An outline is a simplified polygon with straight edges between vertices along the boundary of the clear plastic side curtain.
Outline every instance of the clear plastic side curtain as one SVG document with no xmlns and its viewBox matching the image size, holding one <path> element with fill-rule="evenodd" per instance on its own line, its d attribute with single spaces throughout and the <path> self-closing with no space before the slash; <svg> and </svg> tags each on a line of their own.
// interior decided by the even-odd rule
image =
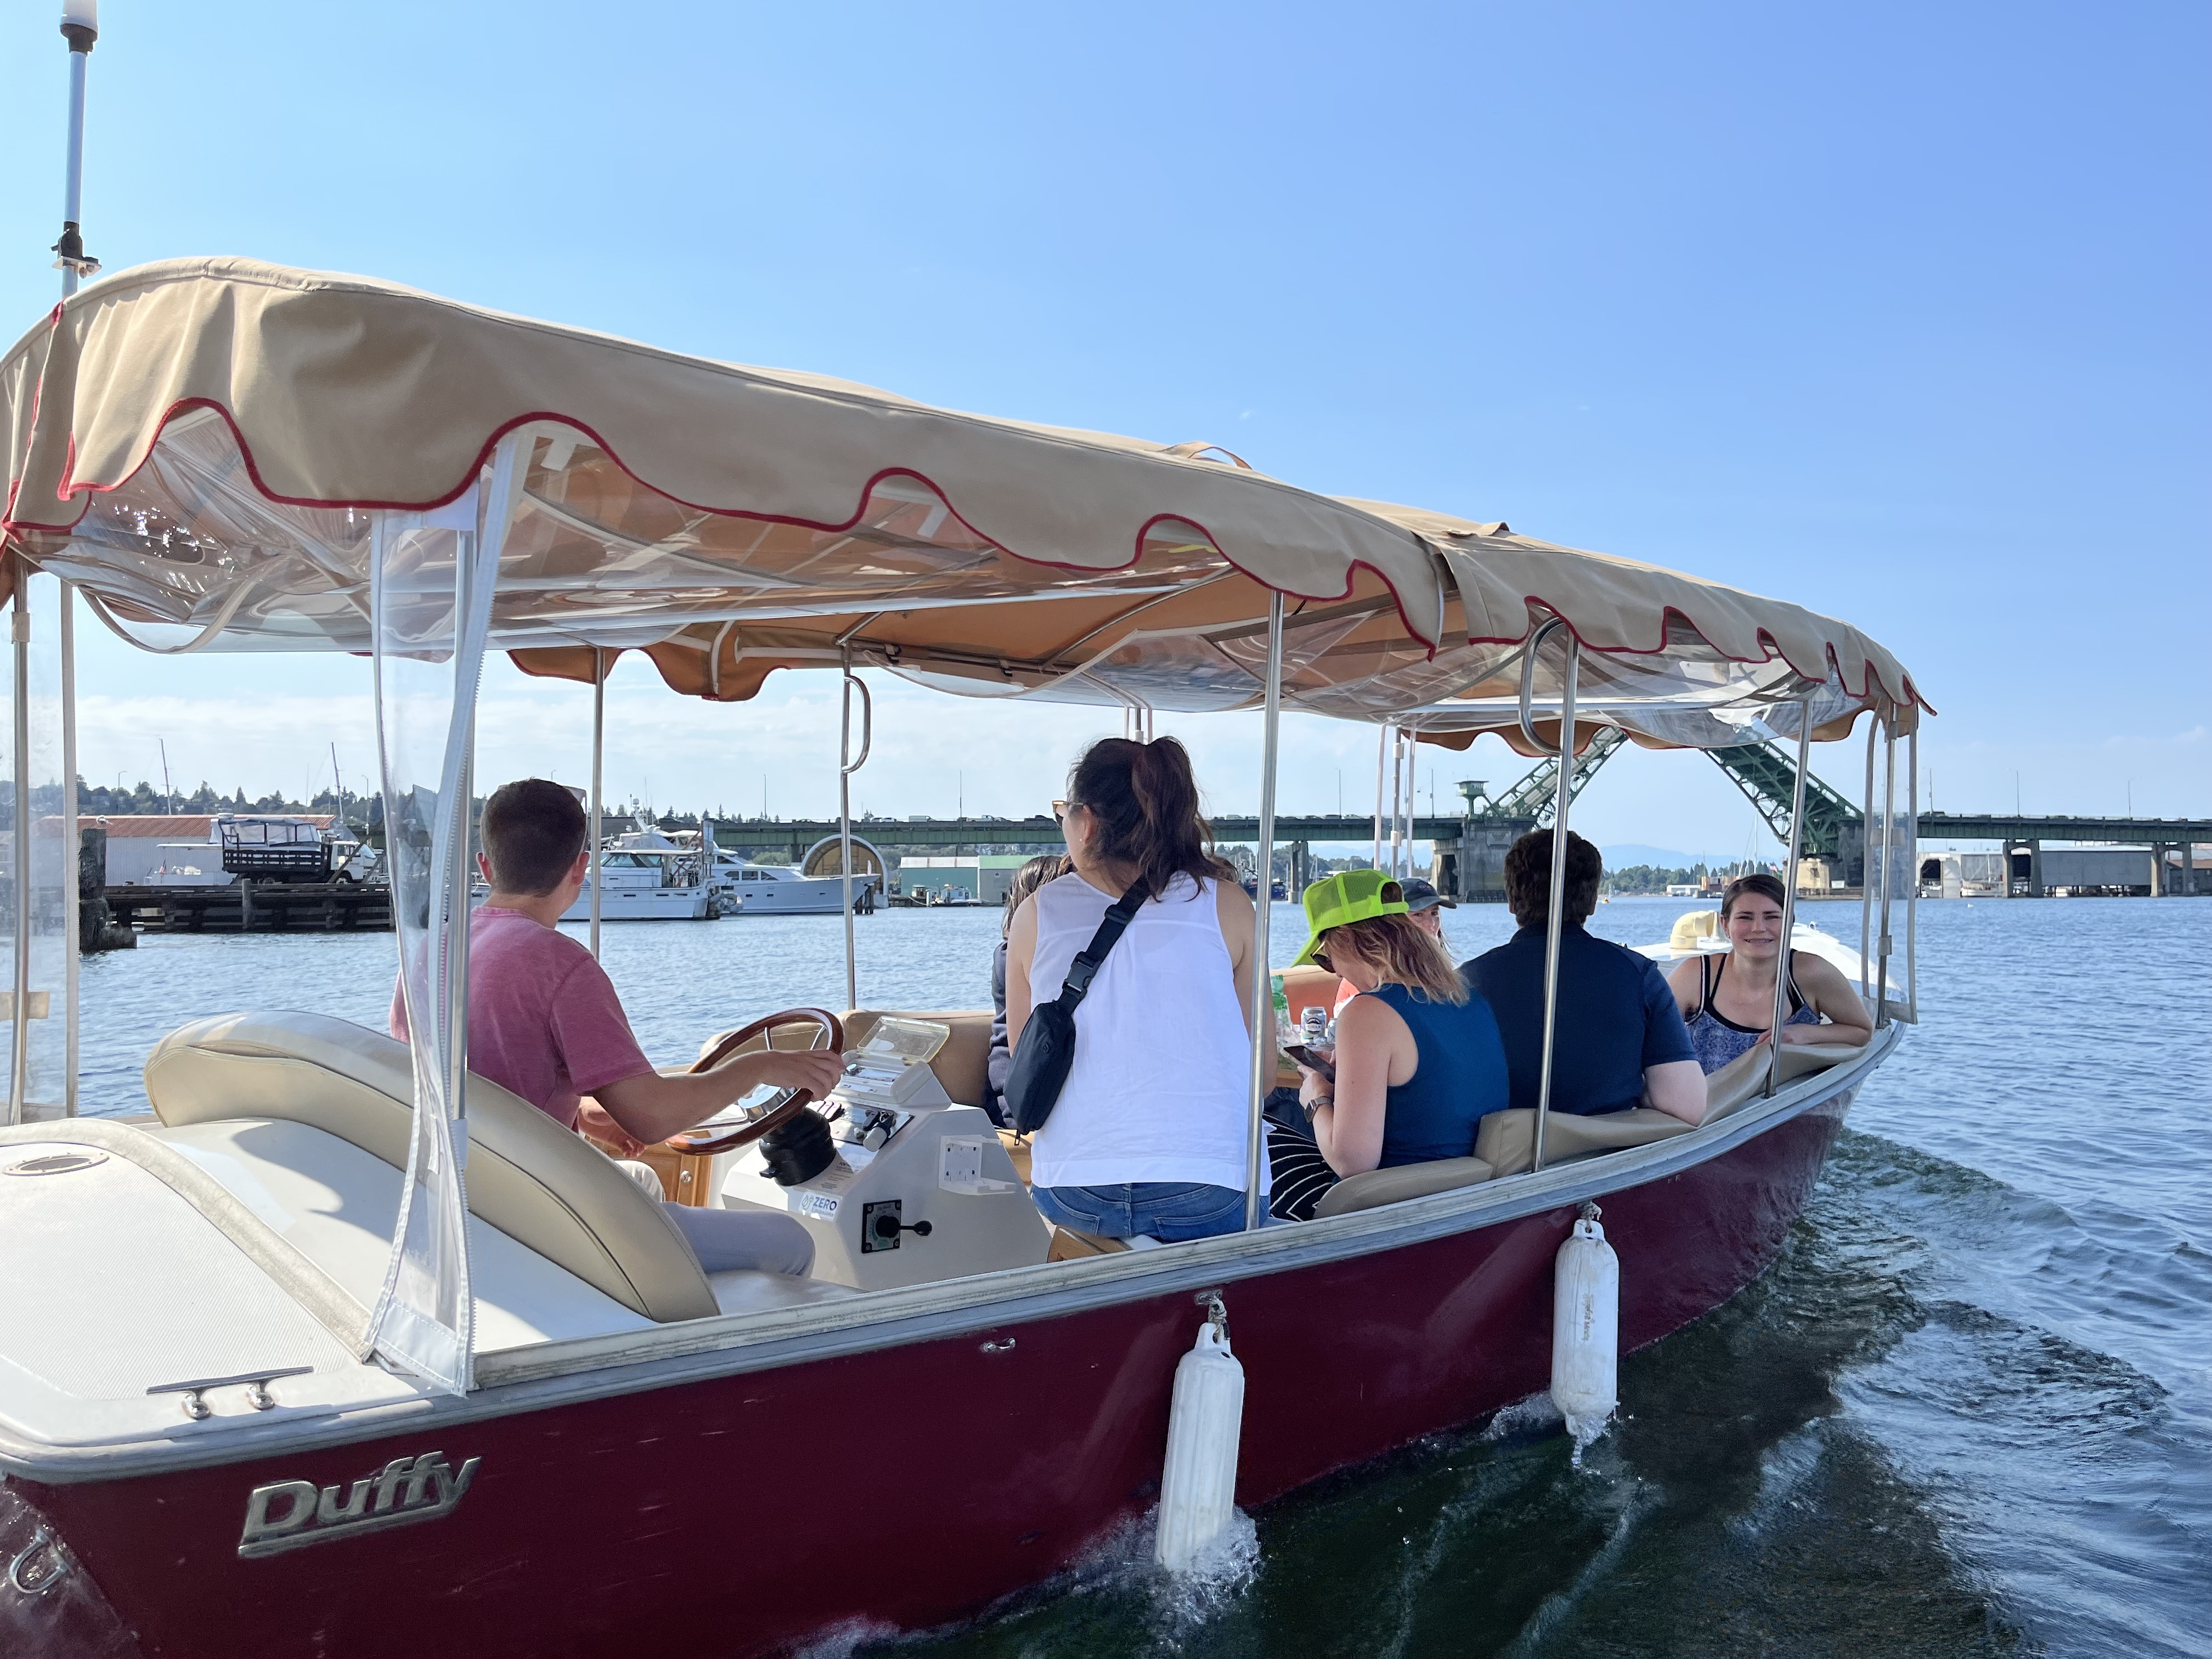
<svg viewBox="0 0 2212 1659">
<path fill-rule="evenodd" d="M 15 598 L 9 605 L 8 715 L 0 734 L 0 920 L 8 964 L 4 1005 L 0 1005 L 0 1045 L 4 1045 L 5 1083 L 0 1089 L 0 1125 L 62 1118 L 70 1110 L 70 1042 L 73 952 L 70 897 L 76 878 L 76 856 L 66 831 L 61 629 L 62 584 L 53 576 L 18 568 Z"/>
<path fill-rule="evenodd" d="M 386 1282 L 368 1326 L 377 1359 L 436 1389 L 463 1395 L 471 1387 L 473 1327 L 465 1199 L 468 1133 L 465 1093 L 467 933 L 471 872 L 471 764 L 474 711 L 501 547 L 518 489 L 516 437 L 498 447 L 488 478 L 448 507 L 428 513 L 380 513 L 374 526 L 371 600 L 380 758 L 402 1009 L 413 1055 L 415 1109 L 404 1187 Z"/>
</svg>

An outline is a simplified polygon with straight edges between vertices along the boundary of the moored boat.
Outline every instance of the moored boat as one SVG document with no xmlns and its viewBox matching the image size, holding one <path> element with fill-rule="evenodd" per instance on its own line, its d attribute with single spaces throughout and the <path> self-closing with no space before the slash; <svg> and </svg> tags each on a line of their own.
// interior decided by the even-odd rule
<svg viewBox="0 0 2212 1659">
<path fill-rule="evenodd" d="M 613 836 L 594 861 L 582 893 L 561 917 L 566 922 L 589 922 L 594 916 L 594 885 L 599 888 L 596 913 L 600 920 L 703 920 L 738 911 L 743 898 L 723 899 L 711 883 L 702 879 L 696 849 L 688 849 L 657 829 L 637 829 Z"/>
<path fill-rule="evenodd" d="M 844 882 L 840 875 L 809 875 L 808 866 L 819 864 L 823 854 L 836 854 L 837 843 L 830 841 L 811 849 L 799 866 L 759 864 L 718 848 L 713 863 L 715 891 L 736 900 L 746 915 L 840 915 L 847 907 Z M 856 886 L 880 888 L 881 854 L 857 836 L 854 843 L 866 856 L 856 863 Z M 696 832 L 683 832 L 687 844 L 696 845 Z"/>
<path fill-rule="evenodd" d="M 1774 1259 L 1857 1089 L 1900 1042 L 1912 991 L 1892 986 L 1888 879 L 1868 989 L 1878 1030 L 1864 1048 L 1775 1048 L 1714 1075 L 1703 1121 L 1501 1112 L 1492 1154 L 1376 1171 L 1340 1182 L 1314 1220 L 1139 1250 L 1052 1235 L 979 1109 L 988 1015 L 866 1009 L 848 942 L 848 1009 L 761 1021 L 837 1043 L 853 1067 L 824 1106 L 840 1150 L 818 1176 L 781 1185 L 749 1141 L 804 1101 L 754 1102 L 665 1148 L 672 1193 L 782 1206 L 816 1234 L 814 1275 L 704 1274 L 649 1198 L 596 1150 L 463 1065 L 471 702 L 484 651 L 602 687 L 613 653 L 642 649 L 678 692 L 740 700 L 774 667 L 835 669 L 848 689 L 847 776 L 866 759 L 865 665 L 951 692 L 1259 714 L 1266 737 L 1260 840 L 1271 844 L 1275 723 L 1284 706 L 1462 741 L 1493 730 L 1530 753 L 1574 754 L 1607 730 L 1660 747 L 1796 740 L 1881 729 L 1893 758 L 1881 847 L 1907 845 L 1918 696 L 1896 661 L 1855 629 L 1792 605 L 1435 513 L 1310 495 L 1207 451 L 948 415 L 859 386 L 684 360 L 370 283 L 230 261 L 177 261 L 106 278 L 75 296 L 0 362 L 20 471 L 8 530 L 21 641 L 53 616 L 58 577 L 129 638 L 368 651 L 375 656 L 398 962 L 416 1048 L 331 1018 L 261 1012 L 198 1022 L 163 1039 L 146 1066 L 151 1124 L 47 1115 L 31 994 L 76 1011 L 38 948 L 17 953 L 9 1127 L 0 1127 L 0 1543 L 11 1564 L 0 1610 L 11 1654 L 378 1653 L 403 1640 L 495 1653 L 778 1650 L 836 1629 L 927 1626 L 1050 1575 L 1157 1499 L 1176 1361 L 1218 1304 L 1249 1376 L 1236 1494 L 1247 1505 L 1541 1389 L 1551 1362 L 1553 1255 L 1587 1204 L 1622 1253 L 1620 1346 L 1654 1342 L 1730 1297 Z M 1254 1120 L 1275 1059 L 1264 978 L 1255 987 Z M 27 930 L 40 865 L 15 875 Z"/>
</svg>

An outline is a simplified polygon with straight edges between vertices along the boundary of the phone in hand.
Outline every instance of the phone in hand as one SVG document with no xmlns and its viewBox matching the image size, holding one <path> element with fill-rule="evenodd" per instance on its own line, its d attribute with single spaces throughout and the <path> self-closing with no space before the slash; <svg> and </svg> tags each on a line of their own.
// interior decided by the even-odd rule
<svg viewBox="0 0 2212 1659">
<path fill-rule="evenodd" d="M 1333 1084 L 1337 1079 L 1332 1057 L 1325 1059 L 1316 1050 L 1304 1044 L 1288 1046 L 1284 1051 L 1300 1065 L 1321 1075 L 1326 1080 Z"/>
</svg>

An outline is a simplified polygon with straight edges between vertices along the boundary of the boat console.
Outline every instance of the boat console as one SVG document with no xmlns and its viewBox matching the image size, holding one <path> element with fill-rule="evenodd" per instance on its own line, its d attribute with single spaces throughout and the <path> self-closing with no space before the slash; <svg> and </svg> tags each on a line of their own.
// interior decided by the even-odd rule
<svg viewBox="0 0 2212 1659">
<path fill-rule="evenodd" d="M 888 1288 L 1039 1263 L 1046 1259 L 1051 1229 L 1035 1207 L 989 1118 L 980 1108 L 954 1103 L 930 1062 L 949 1036 L 942 1024 L 887 1016 L 878 1018 L 859 1046 L 848 1051 L 845 1080 L 818 1109 L 829 1122 L 836 1154 L 821 1171 L 796 1184 L 780 1184 L 757 1146 L 718 1158 L 714 1190 L 726 1206 L 787 1212 L 807 1227 L 816 1243 L 815 1279 L 864 1290 Z"/>
</svg>

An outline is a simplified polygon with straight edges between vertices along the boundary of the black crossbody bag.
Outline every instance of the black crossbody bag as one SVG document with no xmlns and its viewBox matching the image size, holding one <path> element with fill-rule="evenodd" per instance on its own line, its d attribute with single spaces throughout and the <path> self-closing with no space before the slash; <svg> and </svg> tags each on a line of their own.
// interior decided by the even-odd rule
<svg viewBox="0 0 2212 1659">
<path fill-rule="evenodd" d="M 1073 1060 L 1076 1036 L 1074 1016 L 1097 971 L 1150 894 L 1141 876 L 1109 908 L 1087 946 L 1075 957 L 1059 998 L 1033 1008 L 1014 1050 L 1004 1091 L 1005 1109 L 1019 1133 L 1031 1134 L 1044 1125 L 1062 1091 Z"/>
</svg>

